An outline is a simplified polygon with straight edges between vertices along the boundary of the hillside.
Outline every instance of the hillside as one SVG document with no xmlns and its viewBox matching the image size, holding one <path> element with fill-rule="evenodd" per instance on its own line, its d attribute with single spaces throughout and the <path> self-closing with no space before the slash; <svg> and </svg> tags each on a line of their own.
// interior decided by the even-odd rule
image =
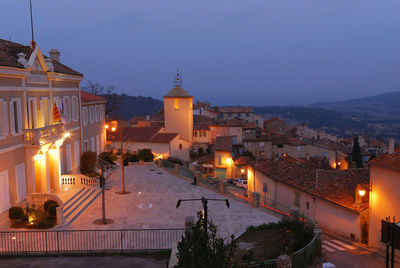
<svg viewBox="0 0 400 268">
<path fill-rule="evenodd" d="M 345 100 L 347 101 L 333 102 L 317 103 L 309 105 L 309 107 L 316 107 L 334 110 L 349 113 L 363 117 L 368 117 L 377 120 L 400 119 L 400 92 L 389 92 L 378 95 L 369 97 L 355 99 Z"/>
<path fill-rule="evenodd" d="M 133 116 L 138 116 L 151 115 L 157 113 L 163 106 L 163 102 L 159 100 L 155 99 L 151 97 L 135 96 L 131 96 L 124 94 L 119 95 L 117 94 L 113 94 L 111 99 L 113 99 L 116 104 L 111 112 L 109 116 L 112 118 L 116 118 L 126 120 L 130 119 Z"/>
</svg>

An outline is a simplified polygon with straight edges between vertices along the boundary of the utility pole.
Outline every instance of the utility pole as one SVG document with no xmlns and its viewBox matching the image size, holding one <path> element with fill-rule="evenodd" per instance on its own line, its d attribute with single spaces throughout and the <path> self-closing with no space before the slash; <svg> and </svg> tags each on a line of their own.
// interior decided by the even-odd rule
<svg viewBox="0 0 400 268">
<path fill-rule="evenodd" d="M 206 236 L 207 234 L 208 236 L 208 200 L 215 201 L 224 201 L 229 210 L 230 204 L 228 199 L 208 199 L 203 197 L 200 199 L 188 199 L 178 200 L 176 207 L 177 208 L 180 206 L 181 202 L 188 201 L 201 201 L 203 206 L 203 230 Z"/>
</svg>

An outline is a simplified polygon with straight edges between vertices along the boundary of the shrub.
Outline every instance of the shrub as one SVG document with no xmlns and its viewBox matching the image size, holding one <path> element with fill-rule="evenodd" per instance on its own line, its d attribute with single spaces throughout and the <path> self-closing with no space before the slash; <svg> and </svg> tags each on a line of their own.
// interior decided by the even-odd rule
<svg viewBox="0 0 400 268">
<path fill-rule="evenodd" d="M 141 149 L 143 150 L 139 150 L 138 155 L 139 159 L 145 162 L 152 162 L 154 160 L 154 156 L 151 150 L 152 149 Z"/>
<path fill-rule="evenodd" d="M 124 162 L 124 166 L 127 166 L 129 162 L 139 162 L 140 159 L 139 158 L 137 154 L 126 153 L 125 155 Z"/>
<path fill-rule="evenodd" d="M 81 173 L 85 175 L 90 177 L 94 177 L 98 175 L 98 174 L 96 171 L 96 166 L 97 162 L 96 153 L 92 152 L 88 151 L 90 152 L 85 152 L 82 154 L 81 161 Z"/>
<path fill-rule="evenodd" d="M 9 218 L 12 220 L 20 220 L 24 218 L 24 212 L 22 208 L 20 207 L 11 207 L 9 210 Z"/>
<path fill-rule="evenodd" d="M 45 211 L 47 211 L 47 210 L 49 206 L 50 205 L 54 203 L 57 204 L 57 202 L 53 200 L 47 200 L 44 204 L 43 206 Z"/>
<path fill-rule="evenodd" d="M 114 160 L 115 161 L 117 160 L 117 156 L 112 152 L 102 152 L 104 153 L 100 153 L 98 157 L 103 160 L 108 162 L 109 163 L 114 164 Z"/>
<path fill-rule="evenodd" d="M 29 225 L 29 227 L 35 228 L 46 229 L 53 227 L 55 225 L 55 221 L 49 217 L 45 211 L 39 210 L 37 210 L 31 213 L 33 214 L 31 215 L 34 219 L 33 225 Z"/>
</svg>

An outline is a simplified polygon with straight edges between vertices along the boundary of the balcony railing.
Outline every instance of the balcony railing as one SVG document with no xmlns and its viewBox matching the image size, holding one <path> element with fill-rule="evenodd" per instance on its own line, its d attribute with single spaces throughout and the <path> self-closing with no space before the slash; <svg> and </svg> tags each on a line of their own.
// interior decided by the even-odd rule
<svg viewBox="0 0 400 268">
<path fill-rule="evenodd" d="M 25 129 L 24 132 L 24 141 L 26 144 L 35 145 L 40 145 L 56 141 L 57 140 L 63 138 L 63 137 L 65 133 L 64 125 L 62 124 L 55 124 L 57 125 L 53 125 L 40 128 L 30 129 Z"/>
</svg>

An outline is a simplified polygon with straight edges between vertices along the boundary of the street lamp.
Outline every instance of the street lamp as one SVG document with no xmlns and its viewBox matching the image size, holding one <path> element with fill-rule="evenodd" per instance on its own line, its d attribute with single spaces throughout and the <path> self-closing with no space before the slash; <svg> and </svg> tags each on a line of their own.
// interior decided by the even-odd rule
<svg viewBox="0 0 400 268">
<path fill-rule="evenodd" d="M 208 199 L 203 197 L 200 199 L 188 199 L 178 200 L 176 207 L 177 208 L 180 206 L 181 202 L 188 201 L 197 201 L 201 200 L 203 205 L 203 229 L 205 234 L 207 235 L 207 231 L 208 213 L 208 200 L 215 201 L 225 201 L 226 205 L 228 208 L 229 210 L 230 204 L 228 199 Z"/>
<path fill-rule="evenodd" d="M 112 127 L 111 129 L 113 133 L 114 132 L 118 133 L 118 135 L 120 139 L 121 158 L 121 167 L 122 185 L 122 190 L 121 192 L 117 192 L 117 194 L 128 194 L 131 192 L 125 191 L 124 166 L 124 159 L 123 144 L 122 129 L 123 128 L 119 127 L 118 132 L 116 127 Z"/>
<path fill-rule="evenodd" d="M 365 189 L 360 189 L 359 188 L 358 193 L 360 196 L 361 197 L 365 196 L 366 192 Z"/>
</svg>

